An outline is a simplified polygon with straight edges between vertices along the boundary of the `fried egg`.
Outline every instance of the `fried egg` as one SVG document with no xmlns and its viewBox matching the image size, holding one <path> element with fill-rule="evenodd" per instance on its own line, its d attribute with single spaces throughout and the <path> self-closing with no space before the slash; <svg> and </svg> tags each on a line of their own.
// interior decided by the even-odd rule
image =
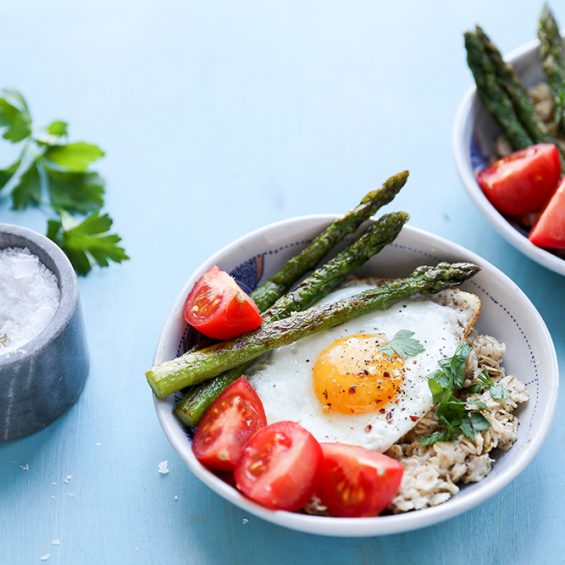
<svg viewBox="0 0 565 565">
<path fill-rule="evenodd" d="M 480 300 L 474 295 L 457 289 L 444 291 L 433 296 L 402 301 L 387 310 L 374 312 L 274 351 L 267 359 L 256 364 L 249 373 L 249 378 L 263 402 L 268 423 L 284 420 L 297 421 L 320 441 L 352 444 L 383 452 L 409 431 L 434 405 L 428 385 L 428 376 L 438 368 L 438 360 L 453 355 L 458 344 L 470 331 L 480 311 Z M 422 353 L 405 359 L 396 353 L 390 355 L 380 350 L 401 330 L 410 330 L 425 349 Z M 320 303 L 330 303 L 372 288 L 374 284 L 359 280 L 330 294 Z"/>
</svg>

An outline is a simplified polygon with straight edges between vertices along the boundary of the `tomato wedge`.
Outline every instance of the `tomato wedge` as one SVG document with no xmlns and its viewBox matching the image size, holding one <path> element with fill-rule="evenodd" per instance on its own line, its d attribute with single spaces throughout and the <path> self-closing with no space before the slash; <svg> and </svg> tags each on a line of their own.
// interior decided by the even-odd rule
<svg viewBox="0 0 565 565">
<path fill-rule="evenodd" d="M 218 470 L 231 471 L 240 459 L 247 441 L 258 430 L 266 425 L 266 417 L 261 400 L 254 389 L 246 378 L 242 376 L 224 390 L 206 412 L 199 424 L 193 439 L 192 448 L 197 459 L 203 464 Z"/>
<path fill-rule="evenodd" d="M 302 508 L 314 493 L 319 470 L 322 460 L 322 453 L 320 445 L 312 435 L 298 424 L 290 421 L 280 421 L 261 429 L 251 437 L 235 470 L 235 477 L 237 488 L 250 499 L 268 508 L 292 511 Z"/>
<path fill-rule="evenodd" d="M 321 443 L 324 458 L 321 471 L 319 484 L 316 493 L 331 515 L 338 517 L 363 517 L 376 516 L 388 506 L 399 489 L 404 470 L 401 463 L 383 454 L 371 451 L 358 446 L 332 443 Z"/>
<path fill-rule="evenodd" d="M 529 240 L 537 246 L 555 249 L 565 249 L 565 179 L 564 179 L 546 207 L 541 214 L 537 222 L 529 235 Z"/>
<path fill-rule="evenodd" d="M 183 315 L 186 322 L 208 337 L 221 340 L 231 339 L 244 333 L 258 328 L 263 321 L 256 305 L 250 297 L 240 288 L 232 277 L 214 265 L 198 280 L 190 292 L 184 305 Z"/>
<path fill-rule="evenodd" d="M 502 213 L 514 216 L 521 216 L 538 211 L 546 204 L 557 185 L 561 174 L 561 166 L 559 153 L 555 145 L 549 144 L 538 144 L 517 151 L 499 160 L 478 173 L 477 179 L 486 196 L 496 209 Z"/>
</svg>

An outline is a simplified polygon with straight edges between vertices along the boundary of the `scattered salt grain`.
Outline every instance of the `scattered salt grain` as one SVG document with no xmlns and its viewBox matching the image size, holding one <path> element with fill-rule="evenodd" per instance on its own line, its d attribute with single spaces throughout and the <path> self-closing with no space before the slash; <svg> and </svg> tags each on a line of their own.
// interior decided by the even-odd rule
<svg viewBox="0 0 565 565">
<path fill-rule="evenodd" d="M 49 560 L 50 556 L 50 555 L 48 552 L 47 554 L 43 555 L 39 558 L 41 562 L 42 561 L 45 561 Z"/>
<path fill-rule="evenodd" d="M 63 482 L 67 484 L 71 482 L 72 478 L 72 475 L 68 474 L 68 476 L 67 474 L 63 480 Z"/>
<path fill-rule="evenodd" d="M 158 470 L 159 474 L 165 475 L 169 473 L 168 462 L 168 460 L 163 460 L 165 461 L 161 461 L 158 465 Z"/>
<path fill-rule="evenodd" d="M 21 348 L 38 334 L 45 329 L 54 316 L 60 301 L 60 292 L 55 275 L 41 263 L 38 257 L 34 255 L 26 248 L 7 248 L 0 251 L 0 294 L 2 298 L 0 310 L 0 356 Z"/>
<path fill-rule="evenodd" d="M 176 501 L 178 501 L 178 497 L 176 494 L 174 497 L 175 502 Z"/>
<path fill-rule="evenodd" d="M 102 445 L 102 443 L 100 442 L 96 442 L 96 447 L 101 447 Z"/>
<path fill-rule="evenodd" d="M 51 484 L 52 486 L 56 486 L 57 483 L 56 482 L 52 482 Z"/>
<path fill-rule="evenodd" d="M 60 543 L 61 543 L 59 538 L 56 538 L 52 540 L 52 545 L 60 545 Z"/>
<path fill-rule="evenodd" d="M 243 518 L 242 520 L 242 524 L 245 525 L 250 521 L 246 518 Z"/>
<path fill-rule="evenodd" d="M 68 497 L 73 498 L 76 496 L 76 493 L 72 492 L 69 492 L 67 493 Z"/>
<path fill-rule="evenodd" d="M 22 464 L 24 465 L 20 465 L 21 469 L 24 471 L 28 471 L 29 469 L 29 464 Z"/>
</svg>

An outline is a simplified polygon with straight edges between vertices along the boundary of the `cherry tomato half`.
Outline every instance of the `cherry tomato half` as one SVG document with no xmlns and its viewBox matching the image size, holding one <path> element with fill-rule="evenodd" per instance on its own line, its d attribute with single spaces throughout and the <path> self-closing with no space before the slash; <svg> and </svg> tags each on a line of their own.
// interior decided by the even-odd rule
<svg viewBox="0 0 565 565">
<path fill-rule="evenodd" d="M 389 505 L 399 488 L 404 469 L 401 463 L 383 454 L 371 451 L 358 446 L 332 443 L 321 443 L 324 458 L 321 470 L 319 483 L 316 493 L 331 515 L 339 517 L 363 517 L 376 516 Z"/>
<path fill-rule="evenodd" d="M 242 376 L 224 390 L 204 415 L 197 428 L 193 439 L 192 448 L 197 459 L 203 464 L 212 468 L 227 471 L 233 470 L 243 453 L 244 448 L 249 438 L 259 429 L 266 425 L 266 417 L 261 400 L 247 379 Z"/>
<path fill-rule="evenodd" d="M 531 242 L 538 246 L 554 249 L 565 249 L 565 179 L 564 179 L 546 207 L 543 211 L 534 227 L 530 233 L 529 238 Z"/>
<path fill-rule="evenodd" d="M 561 172 L 561 166 L 559 153 L 555 145 L 549 144 L 538 144 L 519 150 L 499 160 L 478 173 L 477 179 L 486 196 L 496 209 L 502 213 L 514 216 L 521 216 L 538 211 L 546 204 L 557 185 Z"/>
<path fill-rule="evenodd" d="M 312 435 L 298 424 L 290 421 L 281 421 L 262 428 L 251 437 L 235 470 L 236 485 L 241 492 L 254 501 L 268 508 L 292 511 L 302 508 L 314 493 L 322 458 L 321 446 Z"/>
<path fill-rule="evenodd" d="M 198 280 L 190 292 L 184 305 L 183 315 L 186 322 L 208 337 L 221 340 L 231 339 L 244 333 L 258 328 L 262 323 L 262 319 L 258 309 L 253 301 L 237 284 L 232 277 L 214 265 Z"/>
</svg>

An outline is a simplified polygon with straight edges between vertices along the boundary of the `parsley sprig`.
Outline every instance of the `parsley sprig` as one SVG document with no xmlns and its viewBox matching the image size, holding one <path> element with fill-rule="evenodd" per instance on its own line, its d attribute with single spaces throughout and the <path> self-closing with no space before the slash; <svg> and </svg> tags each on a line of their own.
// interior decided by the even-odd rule
<svg viewBox="0 0 565 565">
<path fill-rule="evenodd" d="M 443 359 L 439 362 L 440 368 L 430 375 L 428 383 L 433 399 L 439 423 L 442 429 L 420 439 L 420 443 L 424 445 L 431 445 L 439 441 L 449 441 L 462 434 L 469 439 L 473 439 L 475 434 L 489 428 L 490 423 L 480 410 L 490 410 L 482 401 L 472 399 L 465 401 L 457 397 L 455 393 L 463 388 L 467 359 L 472 349 L 467 343 L 461 343 L 452 357 Z"/>
<path fill-rule="evenodd" d="M 14 162 L 0 171 L 0 191 L 8 192 L 13 210 L 23 210 L 29 207 L 43 207 L 54 217 L 48 221 L 47 236 L 58 244 L 69 258 L 78 274 L 87 275 L 95 264 L 105 268 L 112 261 L 118 263 L 128 259 L 125 249 L 119 245 L 120 236 L 109 232 L 113 222 L 108 214 L 101 214 L 100 211 L 104 205 L 105 181 L 99 174 L 91 169 L 92 164 L 105 155 L 97 145 L 84 142 L 67 142 L 68 124 L 59 120 L 53 121 L 44 128 L 35 129 L 29 108 L 23 96 L 17 90 L 3 90 L 0 99 L 0 130 L 4 139 L 13 143 L 22 143 L 21 153 Z M 82 221 L 75 216 L 87 216 Z"/>
<path fill-rule="evenodd" d="M 413 338 L 414 332 L 407 330 L 399 330 L 391 340 L 384 345 L 379 347 L 379 351 L 383 352 L 392 358 L 395 353 L 404 359 L 415 356 L 424 351 L 424 347 L 422 345 L 417 339 Z"/>
</svg>

